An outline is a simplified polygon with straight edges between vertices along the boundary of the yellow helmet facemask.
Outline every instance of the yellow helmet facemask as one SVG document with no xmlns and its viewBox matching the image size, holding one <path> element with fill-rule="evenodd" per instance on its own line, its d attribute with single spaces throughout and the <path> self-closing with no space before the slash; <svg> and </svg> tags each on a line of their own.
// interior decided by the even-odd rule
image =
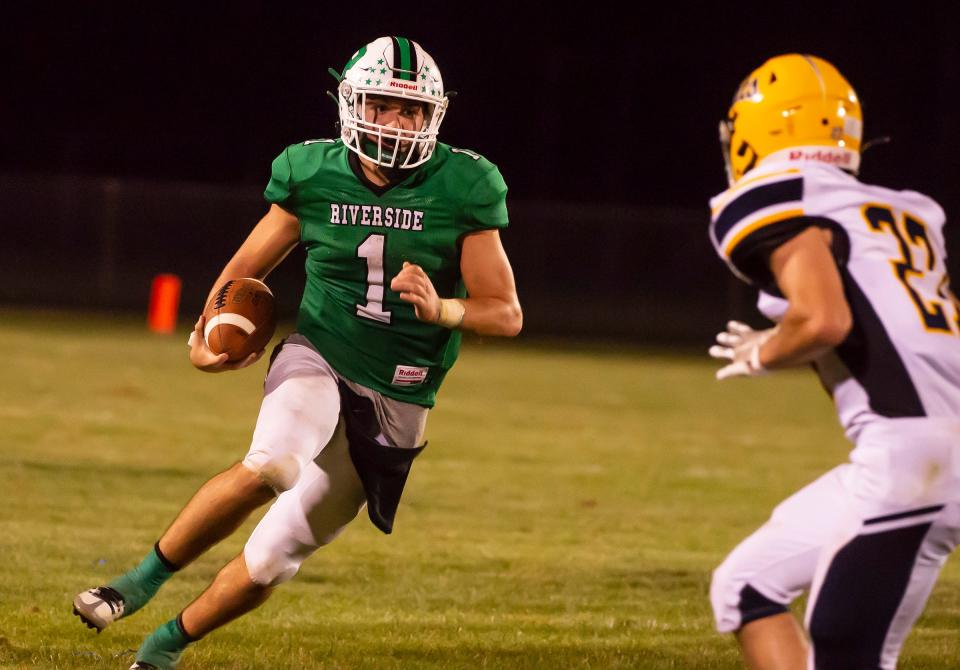
<svg viewBox="0 0 960 670">
<path fill-rule="evenodd" d="M 787 160 L 824 162 L 855 173 L 859 169 L 862 129 L 862 112 L 858 98 L 852 87 L 833 65 L 822 59 L 811 55 L 788 54 L 771 58 L 746 78 L 737 90 L 726 119 L 720 122 L 720 137 L 729 181 L 731 186 L 761 161 L 775 154 Z"/>
</svg>

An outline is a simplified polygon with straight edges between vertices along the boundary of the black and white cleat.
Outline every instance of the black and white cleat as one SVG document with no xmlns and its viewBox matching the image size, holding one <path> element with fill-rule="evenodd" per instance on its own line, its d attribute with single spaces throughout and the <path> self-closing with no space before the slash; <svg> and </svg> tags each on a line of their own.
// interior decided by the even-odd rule
<svg viewBox="0 0 960 670">
<path fill-rule="evenodd" d="M 96 629 L 98 633 L 115 621 L 123 616 L 124 608 L 123 596 L 115 590 L 106 586 L 102 586 L 79 593 L 73 601 L 73 613 L 91 629 Z"/>
</svg>

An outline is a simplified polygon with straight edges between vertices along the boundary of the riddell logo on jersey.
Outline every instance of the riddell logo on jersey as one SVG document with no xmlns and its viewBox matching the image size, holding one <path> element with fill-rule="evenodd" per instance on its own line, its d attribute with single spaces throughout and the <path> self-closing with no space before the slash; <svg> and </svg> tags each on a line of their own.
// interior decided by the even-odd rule
<svg viewBox="0 0 960 670">
<path fill-rule="evenodd" d="M 416 83 L 409 83 L 401 81 L 396 80 L 392 80 L 389 82 L 389 86 L 403 89 L 416 91 L 420 89 Z"/>
<path fill-rule="evenodd" d="M 398 365 L 396 367 L 394 376 L 392 382 L 393 385 L 413 385 L 423 383 L 425 380 L 429 369 L 425 367 L 418 367 Z"/>
<path fill-rule="evenodd" d="M 789 154 L 789 160 L 812 160 L 830 164 L 844 166 L 849 165 L 852 161 L 851 154 L 844 152 L 832 152 L 828 150 L 805 151 L 797 150 L 792 150 Z"/>
</svg>

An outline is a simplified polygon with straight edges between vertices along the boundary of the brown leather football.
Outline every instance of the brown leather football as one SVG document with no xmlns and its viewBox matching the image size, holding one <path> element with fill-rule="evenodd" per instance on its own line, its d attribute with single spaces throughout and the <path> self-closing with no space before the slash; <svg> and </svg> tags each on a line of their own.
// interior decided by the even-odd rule
<svg viewBox="0 0 960 670">
<path fill-rule="evenodd" d="M 215 354 L 227 352 L 229 362 L 238 361 L 263 349 L 272 337 L 276 328 L 275 303 L 272 291 L 262 282 L 252 278 L 242 278 L 228 281 L 217 290 L 204 310 L 205 322 L 204 333 L 207 344 Z"/>
</svg>

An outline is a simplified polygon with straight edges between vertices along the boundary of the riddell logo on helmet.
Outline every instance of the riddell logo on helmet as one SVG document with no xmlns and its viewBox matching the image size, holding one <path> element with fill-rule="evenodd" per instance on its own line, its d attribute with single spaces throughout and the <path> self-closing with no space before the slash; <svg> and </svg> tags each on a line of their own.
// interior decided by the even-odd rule
<svg viewBox="0 0 960 670">
<path fill-rule="evenodd" d="M 392 80 L 389 82 L 389 86 L 403 89 L 416 91 L 420 89 L 416 83 L 410 83 L 396 80 Z"/>
<path fill-rule="evenodd" d="M 812 160 L 832 164 L 844 166 L 850 165 L 853 160 L 849 152 L 832 152 L 828 150 L 803 151 L 801 150 L 791 150 L 788 155 L 789 160 Z"/>
</svg>

